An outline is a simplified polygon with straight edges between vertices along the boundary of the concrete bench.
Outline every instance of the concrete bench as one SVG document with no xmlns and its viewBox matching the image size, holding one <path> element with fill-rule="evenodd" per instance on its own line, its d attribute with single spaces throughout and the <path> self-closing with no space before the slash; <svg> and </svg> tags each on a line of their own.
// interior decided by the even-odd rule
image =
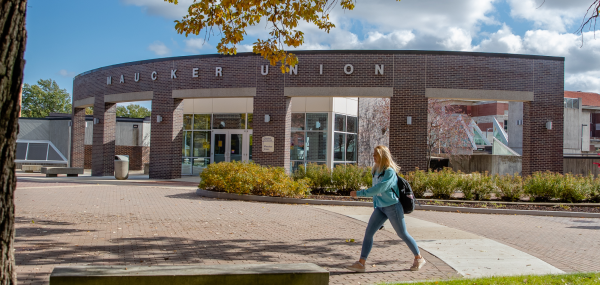
<svg viewBox="0 0 600 285">
<path fill-rule="evenodd" d="M 50 285 L 71 285 L 78 284 L 97 285 L 101 284 L 122 285 L 154 285 L 177 284 L 209 284 L 232 285 L 257 284 L 275 284 L 298 285 L 304 284 L 319 285 L 328 285 L 330 272 L 314 264 L 306 263 L 301 264 L 251 264 L 217 265 L 169 266 L 85 266 L 55 267 L 50 276 Z"/>
<path fill-rule="evenodd" d="M 84 169 L 82 168 L 60 167 L 42 167 L 41 169 L 41 173 L 45 173 L 47 178 L 48 177 L 57 177 L 58 174 L 65 174 L 69 177 L 76 177 L 80 174 L 84 174 Z"/>
<path fill-rule="evenodd" d="M 22 171 L 30 173 L 37 172 L 41 172 L 42 165 L 22 165 L 21 170 L 22 168 Z"/>
</svg>

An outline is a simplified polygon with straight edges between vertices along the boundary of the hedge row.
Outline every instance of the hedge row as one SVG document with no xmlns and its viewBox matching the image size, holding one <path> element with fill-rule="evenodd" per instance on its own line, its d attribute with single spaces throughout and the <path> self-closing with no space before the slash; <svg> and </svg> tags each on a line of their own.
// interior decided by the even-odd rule
<svg viewBox="0 0 600 285">
<path fill-rule="evenodd" d="M 281 167 L 264 167 L 254 163 L 231 162 L 231 163 L 222 162 L 220 163 L 211 164 L 200 173 L 201 181 L 198 188 L 215 191 L 242 194 L 250 194 L 264 196 L 273 196 L 301 198 L 310 193 L 308 186 L 308 180 L 302 179 L 295 180 L 285 173 L 285 169 Z"/>
<path fill-rule="evenodd" d="M 462 192 L 466 200 L 488 200 L 493 194 L 504 201 L 516 201 L 528 197 L 531 201 L 600 202 L 600 179 L 590 175 L 586 176 L 545 172 L 538 172 L 526 178 L 516 175 L 490 175 L 486 172 L 466 174 L 446 168 L 440 171 L 425 171 L 417 169 L 402 175 L 409 181 L 416 197 L 422 198 L 427 191 L 439 199 L 447 199 L 457 192 Z M 371 168 L 352 165 L 339 165 L 332 170 L 325 165 L 309 164 L 305 169 L 302 165 L 290 178 L 282 167 L 265 167 L 252 163 L 233 162 L 210 164 L 200 175 L 201 179 L 200 188 L 209 190 L 232 193 L 288 197 L 304 197 L 312 192 L 346 195 L 350 192 L 370 187 L 372 182 Z"/>
<path fill-rule="evenodd" d="M 585 201 L 600 202 L 600 178 L 596 178 L 592 175 L 585 176 L 568 174 L 564 175 L 550 172 L 537 172 L 530 176 L 525 178 L 518 175 L 491 175 L 487 173 L 478 173 L 464 174 L 459 171 L 455 172 L 447 167 L 441 171 L 427 172 L 417 169 L 405 175 L 417 197 L 423 197 L 426 191 L 430 191 L 434 198 L 447 199 L 454 193 L 459 191 L 463 193 L 466 200 L 485 200 L 490 199 L 492 194 L 505 201 L 516 201 L 528 197 L 532 201 L 549 201 L 580 202 Z"/>
<path fill-rule="evenodd" d="M 370 187 L 372 183 L 371 168 L 369 167 L 361 167 L 350 164 L 344 165 L 338 165 L 332 170 L 325 165 L 319 165 L 315 163 L 308 163 L 306 168 L 302 165 L 299 166 L 298 170 L 293 173 L 293 178 L 296 180 L 308 180 L 308 186 L 314 191 L 329 193 L 335 192 L 338 194 L 344 194 L 348 195 L 350 191 L 356 191 Z"/>
</svg>

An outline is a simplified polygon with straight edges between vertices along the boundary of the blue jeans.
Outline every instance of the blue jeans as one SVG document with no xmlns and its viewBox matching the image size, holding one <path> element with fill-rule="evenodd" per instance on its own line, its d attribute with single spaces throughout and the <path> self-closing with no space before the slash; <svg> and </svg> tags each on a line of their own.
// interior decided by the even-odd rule
<svg viewBox="0 0 600 285">
<path fill-rule="evenodd" d="M 362 246 L 361 259 L 366 260 L 373 246 L 373 236 L 383 225 L 388 218 L 394 229 L 400 238 L 404 241 L 415 256 L 419 256 L 420 252 L 414 239 L 407 233 L 404 217 L 403 209 L 401 204 L 398 203 L 390 206 L 379 208 L 380 207 L 375 208 L 371 216 L 367 226 Z"/>
</svg>

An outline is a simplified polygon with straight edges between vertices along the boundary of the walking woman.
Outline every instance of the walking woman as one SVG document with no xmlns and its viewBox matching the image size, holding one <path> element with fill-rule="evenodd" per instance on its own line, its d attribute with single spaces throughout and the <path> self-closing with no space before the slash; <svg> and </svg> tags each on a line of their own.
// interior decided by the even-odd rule
<svg viewBox="0 0 600 285">
<path fill-rule="evenodd" d="M 371 188 L 364 190 L 351 192 L 351 197 L 373 197 L 374 210 L 371 216 L 366 229 L 359 261 L 346 268 L 357 272 L 365 272 L 365 263 L 373 245 L 373 236 L 383 225 L 388 218 L 391 224 L 398 235 L 409 247 L 415 257 L 414 262 L 409 270 L 416 271 L 423 267 L 426 262 L 424 258 L 420 255 L 419 249 L 414 239 L 408 233 L 405 225 L 403 208 L 396 195 L 393 191 L 398 192 L 396 172 L 400 169 L 393 160 L 390 151 L 386 146 L 382 145 L 375 147 L 373 155 L 375 163 L 373 170 L 373 180 Z"/>
</svg>

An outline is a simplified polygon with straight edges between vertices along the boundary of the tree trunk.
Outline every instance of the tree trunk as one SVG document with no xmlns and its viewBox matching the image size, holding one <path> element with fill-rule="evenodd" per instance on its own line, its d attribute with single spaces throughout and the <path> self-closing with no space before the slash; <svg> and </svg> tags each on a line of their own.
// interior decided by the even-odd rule
<svg viewBox="0 0 600 285">
<path fill-rule="evenodd" d="M 18 116 L 20 108 L 18 103 L 19 95 L 22 84 L 24 64 L 24 54 L 26 41 L 25 16 L 27 0 L 0 0 L 0 164 L 0 185 L 1 189 L 0 200 L 0 285 L 11 284 L 16 284 L 16 279 L 14 253 L 14 217 L 15 213 L 14 202 L 14 191 L 16 186 L 15 163 L 16 143 L 18 128 Z"/>
</svg>

